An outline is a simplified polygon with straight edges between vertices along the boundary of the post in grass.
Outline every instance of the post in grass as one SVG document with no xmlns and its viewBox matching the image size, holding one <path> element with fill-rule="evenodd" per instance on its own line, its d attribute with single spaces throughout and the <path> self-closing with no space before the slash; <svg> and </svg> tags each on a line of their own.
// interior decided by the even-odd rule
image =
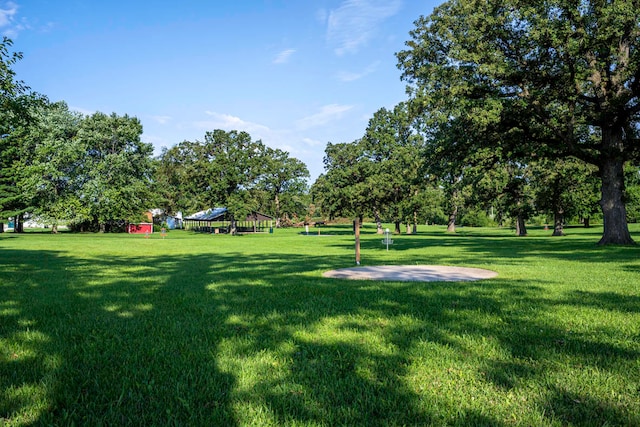
<svg viewBox="0 0 640 427">
<path fill-rule="evenodd" d="M 355 244 L 355 257 L 356 265 L 360 265 L 360 228 L 359 219 L 357 216 L 353 223 L 354 224 Z"/>
</svg>

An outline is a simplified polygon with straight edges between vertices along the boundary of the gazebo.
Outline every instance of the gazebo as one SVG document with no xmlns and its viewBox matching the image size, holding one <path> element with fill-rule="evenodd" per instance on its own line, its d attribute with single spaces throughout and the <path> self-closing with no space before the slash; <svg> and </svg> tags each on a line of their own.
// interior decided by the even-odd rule
<svg viewBox="0 0 640 427">
<path fill-rule="evenodd" d="M 226 208 L 221 207 L 214 208 L 198 212 L 183 218 L 183 222 L 185 229 L 199 232 L 214 233 L 212 234 L 229 233 L 231 230 L 231 215 Z M 242 220 L 236 219 L 236 232 L 265 232 L 272 227 L 273 221 L 273 217 L 257 212 L 252 212 Z"/>
</svg>

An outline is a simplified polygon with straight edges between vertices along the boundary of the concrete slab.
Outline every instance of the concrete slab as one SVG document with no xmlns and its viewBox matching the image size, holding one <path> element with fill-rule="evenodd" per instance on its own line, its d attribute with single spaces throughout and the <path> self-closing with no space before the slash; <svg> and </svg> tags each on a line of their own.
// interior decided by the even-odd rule
<svg viewBox="0 0 640 427">
<path fill-rule="evenodd" d="M 363 266 L 334 270 L 323 273 L 323 277 L 331 278 L 355 280 L 405 281 L 472 281 L 492 278 L 497 276 L 497 273 L 493 271 L 475 268 L 447 266 L 423 265 L 397 265 L 393 266 Z"/>
</svg>

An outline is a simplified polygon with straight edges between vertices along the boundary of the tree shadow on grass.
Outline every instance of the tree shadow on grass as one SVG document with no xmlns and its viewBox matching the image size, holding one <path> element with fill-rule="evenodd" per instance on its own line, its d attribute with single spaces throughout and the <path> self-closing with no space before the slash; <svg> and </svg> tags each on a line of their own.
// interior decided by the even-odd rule
<svg viewBox="0 0 640 427">
<path fill-rule="evenodd" d="M 432 233 L 426 236 L 424 234 L 396 236 L 388 252 L 382 243 L 380 236 L 362 236 L 361 241 L 362 258 L 370 264 L 374 264 L 394 253 L 401 253 L 404 263 L 423 263 L 454 264 L 470 261 L 492 262 L 497 261 L 503 264 L 518 264 L 527 258 L 536 257 L 540 259 L 592 263 L 629 263 L 626 269 L 638 269 L 637 261 L 640 253 L 640 246 L 612 246 L 602 247 L 582 239 L 567 239 L 552 237 L 530 237 L 522 238 L 491 235 L 483 236 L 474 234 L 464 235 L 445 235 Z M 353 251 L 355 241 L 343 238 L 333 243 L 332 246 L 348 251 Z M 446 248 L 453 248 L 450 255 Z M 414 252 L 416 254 L 404 254 Z"/>
<path fill-rule="evenodd" d="M 506 416 L 482 409 L 491 402 L 464 402 L 464 389 L 441 395 L 431 388 L 421 391 L 414 376 L 437 376 L 470 364 L 470 375 L 477 375 L 481 390 L 497 398 L 514 389 L 541 382 L 553 372 L 558 355 L 577 363 L 618 374 L 640 356 L 637 351 L 581 336 L 568 337 L 562 325 L 552 324 L 544 316 L 558 304 L 582 304 L 582 295 L 570 295 L 564 300 L 545 299 L 543 283 L 497 280 L 472 283 L 405 283 L 353 282 L 320 278 L 320 272 L 344 261 L 338 256 L 214 254 L 86 259 L 45 251 L 14 251 L 0 260 L 1 310 L 0 338 L 9 342 L 12 354 L 2 354 L 0 417 L 17 424 L 17 414 L 33 413 L 33 418 L 23 424 L 148 424 L 239 425 L 250 423 L 349 425 L 457 424 L 496 425 L 506 423 Z M 598 424 L 632 420 L 621 407 L 599 414 L 587 413 Z M 555 409 L 550 421 L 566 421 L 584 414 L 563 415 L 556 402 L 559 394 L 550 386 L 545 406 Z M 488 339 L 504 356 L 488 355 L 471 343 Z M 422 348 L 428 345 L 451 358 L 432 356 Z M 534 414 L 536 407 L 520 407 Z M 607 402 L 589 404 L 592 409 Z"/>
</svg>

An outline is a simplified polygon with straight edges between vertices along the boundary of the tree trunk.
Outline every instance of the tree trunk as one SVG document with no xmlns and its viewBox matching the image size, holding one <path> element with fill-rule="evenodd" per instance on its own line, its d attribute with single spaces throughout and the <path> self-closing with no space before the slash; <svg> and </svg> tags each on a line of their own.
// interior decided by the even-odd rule
<svg viewBox="0 0 640 427">
<path fill-rule="evenodd" d="M 230 235 L 236 235 L 237 233 L 237 227 L 235 218 L 233 218 L 232 220 L 231 218 L 230 229 Z"/>
<path fill-rule="evenodd" d="M 18 214 L 15 219 L 14 229 L 14 233 L 23 233 L 24 231 L 24 218 L 23 214 Z"/>
<path fill-rule="evenodd" d="M 395 229 L 394 233 L 397 234 L 401 234 L 400 223 L 401 222 L 396 220 L 394 223 L 395 227 Z"/>
<path fill-rule="evenodd" d="M 51 233 L 53 234 L 57 234 L 58 232 L 58 228 L 57 224 L 53 224 L 51 229 Z"/>
<path fill-rule="evenodd" d="M 406 228 L 406 234 L 408 235 L 412 234 L 412 228 L 410 223 L 408 222 L 407 221 Z"/>
<path fill-rule="evenodd" d="M 375 221 L 376 223 L 377 234 L 383 234 L 383 230 L 381 221 L 380 214 L 379 210 L 376 207 L 374 210 Z"/>
<path fill-rule="evenodd" d="M 455 229 L 456 224 L 456 220 L 458 211 L 458 207 L 454 206 L 451 213 L 450 214 L 448 223 L 447 232 L 451 233 L 455 233 L 456 231 L 456 227 Z"/>
<path fill-rule="evenodd" d="M 418 215 L 417 211 L 414 210 L 413 225 L 413 234 L 417 234 L 417 227 Z"/>
<path fill-rule="evenodd" d="M 552 236 L 564 236 L 563 226 L 564 220 L 564 216 L 562 212 L 558 211 L 554 213 L 554 230 L 552 234 Z"/>
<path fill-rule="evenodd" d="M 623 200 L 623 196 L 625 187 L 623 171 L 624 161 L 621 156 L 609 155 L 603 161 L 600 167 L 600 175 L 602 180 L 600 204 L 603 212 L 604 230 L 599 245 L 617 244 L 622 245 L 629 245 L 634 243 L 629 231 L 626 219 L 626 208 Z M 615 152 L 612 146 L 615 146 L 615 141 L 610 141 L 607 145 L 607 140 L 612 140 L 616 138 L 622 139 L 620 135 L 614 136 L 610 130 L 606 136 L 603 128 L 603 145 L 610 148 L 610 151 Z"/>
<path fill-rule="evenodd" d="M 588 217 L 587 217 L 583 218 L 584 229 L 585 228 L 590 228 L 590 218 Z"/>
<path fill-rule="evenodd" d="M 277 193 L 274 200 L 275 204 L 276 222 L 276 228 L 280 228 L 281 224 L 280 211 L 280 203 L 279 198 Z"/>
<path fill-rule="evenodd" d="M 526 236 L 527 234 L 526 226 L 524 216 L 520 214 L 517 215 L 516 226 L 516 235 L 519 236 Z"/>
</svg>

